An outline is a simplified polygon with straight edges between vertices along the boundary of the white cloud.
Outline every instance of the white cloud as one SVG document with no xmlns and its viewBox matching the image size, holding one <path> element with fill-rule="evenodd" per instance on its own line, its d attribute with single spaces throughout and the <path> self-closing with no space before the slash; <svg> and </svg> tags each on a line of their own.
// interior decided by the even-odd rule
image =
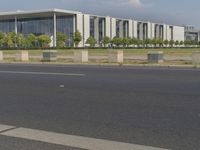
<svg viewBox="0 0 200 150">
<path fill-rule="evenodd" d="M 129 0 L 132 5 L 133 3 L 133 6 L 137 8 L 142 7 L 142 4 L 140 0 Z"/>
</svg>

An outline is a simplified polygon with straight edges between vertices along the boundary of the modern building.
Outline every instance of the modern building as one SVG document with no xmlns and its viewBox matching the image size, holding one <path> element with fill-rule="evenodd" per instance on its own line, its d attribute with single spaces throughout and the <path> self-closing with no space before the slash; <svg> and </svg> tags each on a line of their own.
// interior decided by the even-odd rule
<svg viewBox="0 0 200 150">
<path fill-rule="evenodd" d="M 200 30 L 195 29 L 195 27 L 190 25 L 186 25 L 188 26 L 185 26 L 185 40 L 190 41 L 200 41 Z"/>
<path fill-rule="evenodd" d="M 0 32 L 12 32 L 21 33 L 25 35 L 32 33 L 36 35 L 46 34 L 50 36 L 52 39 L 51 47 L 56 46 L 56 32 L 62 32 L 68 35 L 69 39 L 67 43 L 69 46 L 73 44 L 72 38 L 75 31 L 78 30 L 81 34 L 83 38 L 79 46 L 84 48 L 87 39 L 91 36 L 95 37 L 99 45 L 105 36 L 112 38 L 117 37 L 133 37 L 137 38 L 141 40 L 149 39 L 160 38 L 164 40 L 184 41 L 184 27 L 180 26 L 176 26 L 158 23 L 154 23 L 141 21 L 137 21 L 133 19 L 129 19 L 115 18 L 108 16 L 99 16 L 95 15 L 85 14 L 81 12 L 71 11 L 56 9 L 49 9 L 51 10 L 28 11 L 4 12 L 0 13 Z"/>
</svg>

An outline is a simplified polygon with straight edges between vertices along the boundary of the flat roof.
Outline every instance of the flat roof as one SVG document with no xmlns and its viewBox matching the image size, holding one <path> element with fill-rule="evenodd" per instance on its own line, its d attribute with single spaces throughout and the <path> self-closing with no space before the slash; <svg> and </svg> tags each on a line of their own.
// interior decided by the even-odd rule
<svg viewBox="0 0 200 150">
<path fill-rule="evenodd" d="M 55 12 L 58 16 L 65 15 L 69 15 L 82 14 L 81 12 L 75 11 L 71 11 L 59 9 L 48 9 L 44 10 L 40 10 L 28 11 L 20 10 L 8 12 L 0 12 L 0 15 L 1 19 L 13 19 L 14 16 L 22 18 L 35 17 L 40 17 L 42 15 L 45 17 L 49 17 L 53 15 Z"/>
</svg>

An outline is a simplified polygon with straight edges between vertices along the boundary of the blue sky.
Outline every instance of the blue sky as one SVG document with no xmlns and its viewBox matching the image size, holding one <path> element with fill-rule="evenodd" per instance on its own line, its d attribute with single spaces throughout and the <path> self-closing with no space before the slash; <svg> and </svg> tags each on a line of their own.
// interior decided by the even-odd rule
<svg viewBox="0 0 200 150">
<path fill-rule="evenodd" d="M 81 11 L 87 13 L 117 17 L 133 18 L 133 19 L 165 23 L 179 25 L 186 25 L 184 24 L 194 25 L 200 29 L 200 10 L 199 8 L 200 4 L 200 0 L 0 0 L 1 5 L 0 6 L 0 11 L 24 10 L 46 9 L 49 8 L 57 8 L 73 10 Z"/>
</svg>

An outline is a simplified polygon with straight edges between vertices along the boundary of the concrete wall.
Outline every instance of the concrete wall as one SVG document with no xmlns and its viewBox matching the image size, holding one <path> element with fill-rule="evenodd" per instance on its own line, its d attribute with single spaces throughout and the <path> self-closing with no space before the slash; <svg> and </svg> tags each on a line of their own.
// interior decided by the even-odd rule
<svg viewBox="0 0 200 150">
<path fill-rule="evenodd" d="M 185 32 L 184 31 L 184 27 L 177 26 L 173 26 L 173 33 L 174 41 L 178 40 L 179 41 L 184 41 L 184 36 Z"/>
<path fill-rule="evenodd" d="M 106 17 L 105 20 L 105 29 L 106 33 L 105 31 L 105 36 L 112 38 L 111 37 L 111 18 L 110 17 Z"/>
</svg>

